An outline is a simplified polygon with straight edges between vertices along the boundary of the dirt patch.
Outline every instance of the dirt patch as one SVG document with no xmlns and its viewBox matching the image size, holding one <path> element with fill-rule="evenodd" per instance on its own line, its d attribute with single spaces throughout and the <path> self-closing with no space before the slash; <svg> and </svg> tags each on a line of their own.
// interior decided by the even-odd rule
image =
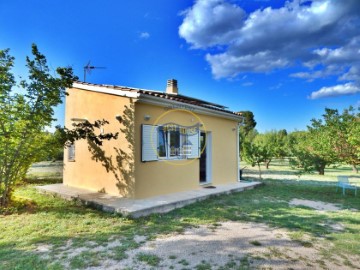
<svg viewBox="0 0 360 270">
<path fill-rule="evenodd" d="M 125 254 L 121 258 L 115 259 L 113 255 L 116 248 L 121 248 L 124 244 L 122 238 L 114 238 L 102 246 L 89 241 L 82 247 L 73 247 L 70 240 L 64 248 L 58 248 L 56 258 L 63 263 L 66 270 L 71 268 L 69 263 L 74 257 L 88 251 L 92 254 L 103 254 L 96 265 L 83 268 L 86 269 L 97 270 L 104 269 L 113 270 L 120 269 L 239 269 L 353 269 L 344 264 L 344 259 L 336 256 L 329 257 L 323 257 L 322 252 L 327 245 L 326 240 L 319 239 L 315 242 L 310 238 L 303 237 L 294 241 L 291 237 L 291 232 L 283 229 L 272 228 L 264 224 L 239 222 L 224 222 L 187 229 L 183 234 L 161 235 L 156 239 L 146 242 L 145 236 L 134 236 L 133 242 L 140 244 L 134 248 L 124 250 Z M 46 258 L 46 253 L 51 252 L 52 247 L 45 244 L 37 246 L 37 252 Z M 360 265 L 359 258 L 349 258 L 354 265 Z"/>
<path fill-rule="evenodd" d="M 307 247 L 296 241 L 291 240 L 286 230 L 271 228 L 264 224 L 252 223 L 227 222 L 217 224 L 216 229 L 212 226 L 203 226 L 186 230 L 183 234 L 174 235 L 166 237 L 162 237 L 149 242 L 137 249 L 128 252 L 128 258 L 120 262 L 122 267 L 134 269 L 152 269 L 152 267 L 143 262 L 136 259 L 138 253 L 158 257 L 160 262 L 155 269 L 229 269 L 242 266 L 246 269 L 260 268 L 285 269 L 317 269 L 322 266 L 328 269 L 346 269 L 348 268 L 340 263 L 340 258 L 334 258 L 330 261 L 327 259 L 322 260 L 317 248 L 317 244 L 313 243 L 311 247 Z M 116 269 L 116 265 L 110 266 L 108 260 L 107 269 Z M 205 268 L 210 265 L 213 268 Z"/>
<path fill-rule="evenodd" d="M 320 201 L 305 200 L 299 199 L 292 199 L 289 203 L 289 205 L 297 206 L 299 205 L 308 207 L 321 211 L 338 211 L 342 209 L 337 205 L 331 203 L 327 203 Z"/>
</svg>

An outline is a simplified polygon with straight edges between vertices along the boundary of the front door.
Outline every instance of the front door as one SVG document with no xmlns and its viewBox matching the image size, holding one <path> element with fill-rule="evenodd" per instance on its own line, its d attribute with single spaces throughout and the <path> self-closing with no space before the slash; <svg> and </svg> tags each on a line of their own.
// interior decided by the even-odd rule
<svg viewBox="0 0 360 270">
<path fill-rule="evenodd" d="M 207 143 L 206 134 L 205 132 L 201 132 L 200 137 L 201 154 L 200 157 L 200 183 L 206 183 L 207 181 L 207 152 L 206 145 Z"/>
</svg>

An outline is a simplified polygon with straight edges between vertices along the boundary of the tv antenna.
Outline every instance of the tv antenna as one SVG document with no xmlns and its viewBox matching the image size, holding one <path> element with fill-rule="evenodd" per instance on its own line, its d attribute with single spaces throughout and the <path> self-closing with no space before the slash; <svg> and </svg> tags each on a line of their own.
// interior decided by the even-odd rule
<svg viewBox="0 0 360 270">
<path fill-rule="evenodd" d="M 84 66 L 84 82 L 86 82 L 86 74 L 91 74 L 91 71 L 94 69 L 106 69 L 106 67 L 101 67 L 93 66 L 90 64 L 90 60 L 87 64 L 87 65 Z"/>
</svg>

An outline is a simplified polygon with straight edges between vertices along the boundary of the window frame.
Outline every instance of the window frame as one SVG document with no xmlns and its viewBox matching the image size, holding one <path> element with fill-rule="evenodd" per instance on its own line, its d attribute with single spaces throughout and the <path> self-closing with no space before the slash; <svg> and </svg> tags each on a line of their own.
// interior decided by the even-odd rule
<svg viewBox="0 0 360 270">
<path fill-rule="evenodd" d="M 186 127 L 172 123 L 171 124 L 155 125 L 141 124 L 141 162 L 157 161 L 164 160 L 179 160 L 196 159 L 200 158 L 200 126 L 196 127 Z M 171 129 L 179 131 L 179 154 L 175 156 L 170 156 L 170 149 L 171 145 L 167 144 L 170 140 L 169 132 L 166 131 Z M 165 152 L 165 156 L 160 156 L 160 143 L 164 141 Z M 182 148 L 187 144 L 191 145 L 191 152 L 186 151 Z M 164 133 L 163 138 L 165 139 L 160 138 L 160 132 Z M 168 126 L 165 131 L 164 130 L 163 126 Z"/>
<path fill-rule="evenodd" d="M 164 130 L 164 126 L 160 125 L 158 131 L 158 135 L 160 138 L 159 133 L 162 132 L 164 133 L 165 155 L 166 156 L 162 156 L 158 155 L 159 160 L 183 160 L 187 159 L 186 155 L 182 154 L 181 151 L 183 144 L 184 140 L 186 140 L 187 135 L 180 131 L 181 127 L 179 126 L 173 126 L 167 130 Z M 179 146 L 178 148 L 180 153 L 177 155 L 171 156 L 171 133 L 174 132 L 178 132 L 179 136 Z M 160 143 L 160 139 L 158 142 L 158 151 L 159 153 Z"/>
</svg>

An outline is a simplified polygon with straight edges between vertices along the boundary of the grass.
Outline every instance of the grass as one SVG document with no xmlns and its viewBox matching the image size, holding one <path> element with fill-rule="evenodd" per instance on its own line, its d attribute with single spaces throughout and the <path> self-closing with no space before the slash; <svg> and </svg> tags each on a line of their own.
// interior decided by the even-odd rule
<svg viewBox="0 0 360 270">
<path fill-rule="evenodd" d="M 32 165 L 27 173 L 26 180 L 29 182 L 39 181 L 43 180 L 54 179 L 60 180 L 62 179 L 63 171 L 62 173 L 63 166 L 63 162 L 61 161 L 46 161 L 42 162 L 39 162 Z"/>
<path fill-rule="evenodd" d="M 337 182 L 337 175 L 345 175 L 349 176 L 349 181 L 360 186 L 360 174 L 357 174 L 351 170 L 351 168 L 347 165 L 342 164 L 338 164 L 334 166 L 327 167 L 325 170 L 325 175 L 318 175 L 316 171 L 311 174 L 304 174 L 299 177 L 297 174 L 297 171 L 290 168 L 288 160 L 274 159 L 270 164 L 269 169 L 266 169 L 264 165 L 261 166 L 262 176 L 263 179 L 277 179 L 281 181 L 285 179 L 294 180 L 300 180 L 318 182 Z M 243 171 L 243 177 L 246 179 L 258 179 L 259 175 L 257 166 L 253 168 L 249 163 L 248 165 L 245 161 L 241 161 L 241 168 L 246 168 Z"/>
<path fill-rule="evenodd" d="M 288 202 L 293 198 L 317 200 L 341 204 L 346 208 L 354 208 L 360 210 L 360 198 L 352 196 L 343 197 L 340 193 L 336 194 L 333 187 L 323 187 L 284 185 L 271 181 L 264 186 L 244 193 L 228 195 L 210 199 L 172 212 L 165 215 L 154 215 L 136 220 L 129 219 L 96 211 L 67 201 L 52 197 L 38 194 L 32 186 L 19 187 L 16 191 L 16 195 L 32 201 L 35 206 L 29 211 L 0 217 L 0 269 L 13 269 L 18 265 L 22 265 L 22 269 L 29 269 L 36 265 L 37 269 L 60 268 L 69 258 L 57 259 L 57 255 L 66 244 L 71 240 L 71 248 L 80 248 L 86 246 L 91 242 L 106 246 L 114 237 L 121 238 L 121 246 L 107 250 L 109 256 L 117 260 L 126 259 L 126 251 L 137 248 L 140 244 L 134 241 L 135 235 L 145 235 L 149 240 L 159 234 L 164 234 L 174 232 L 180 232 L 190 226 L 196 226 L 203 224 L 211 226 L 225 220 L 260 222 L 279 227 L 289 229 L 293 234 L 294 240 L 306 243 L 320 238 L 332 243 L 326 248 L 329 254 L 338 253 L 359 255 L 360 245 L 360 212 L 352 212 L 348 210 L 336 212 L 320 212 L 304 207 L 289 207 Z M 71 264 L 81 267 L 82 260 L 84 264 L 96 265 L 101 257 L 93 256 L 89 263 L 86 257 L 90 255 L 86 253 L 71 259 Z M 45 259 L 34 249 L 41 244 L 51 245 L 50 260 Z M 332 228 L 326 224 L 341 222 L 346 229 L 341 232 L 334 232 Z M 148 261 L 152 263 L 151 257 L 147 257 Z"/>
<path fill-rule="evenodd" d="M 70 262 L 70 267 L 73 269 L 84 269 L 88 267 L 91 267 L 100 266 L 101 254 L 96 252 L 83 251 L 80 254 L 73 257 Z"/>
<path fill-rule="evenodd" d="M 280 181 L 264 181 L 264 186 L 246 192 L 215 197 L 165 214 L 158 214 L 135 220 L 86 208 L 73 202 L 37 193 L 32 184 L 16 187 L 15 196 L 31 207 L 21 208 L 13 214 L 0 216 L 0 269 L 46 269 L 85 268 L 98 265 L 105 258 L 121 261 L 127 258 L 127 251 L 138 248 L 143 242 L 136 242 L 136 236 L 143 236 L 147 239 L 153 239 L 162 234 L 181 232 L 190 227 L 196 227 L 203 224 L 209 227 L 216 227 L 223 221 L 259 222 L 289 230 L 291 239 L 309 247 L 321 242 L 322 258 L 319 258 L 319 263 L 336 255 L 342 257 L 344 263 L 351 265 L 348 255 L 360 256 L 360 211 L 355 212 L 349 209 L 360 209 L 360 196 L 355 197 L 352 193 L 343 197 L 341 193 L 335 193 L 335 187 L 327 187 L 285 184 Z M 321 212 L 305 207 L 292 207 L 287 203 L 293 198 L 322 201 L 341 205 L 345 210 L 334 212 Z M 160 258 L 151 254 L 141 253 L 135 258 L 154 267 L 159 266 Z M 344 231 L 334 231 L 331 224 L 342 223 Z M 241 263 L 241 269 L 246 269 L 249 263 L 245 259 Z M 206 269 L 209 265 L 205 262 L 197 267 Z M 41 246 L 49 247 L 47 251 L 38 251 Z M 268 250 L 274 257 L 278 250 Z M 109 246 L 115 241 L 119 242 L 117 246 Z M 254 246 L 262 244 L 252 241 Z M 172 260 L 176 259 L 175 255 L 170 255 Z M 187 266 L 184 261 L 178 264 Z M 79 250 L 75 255 L 74 250 Z"/>
<path fill-rule="evenodd" d="M 187 260 L 183 259 L 177 262 L 180 264 L 186 266 L 190 264 Z"/>
<path fill-rule="evenodd" d="M 255 246 L 261 246 L 262 245 L 261 242 L 260 242 L 256 240 L 252 241 L 249 242 L 249 243 Z"/>
<path fill-rule="evenodd" d="M 211 270 L 212 268 L 210 264 L 211 263 L 205 262 L 207 261 L 202 261 L 201 263 L 195 266 L 195 269 L 198 270 Z"/>
<path fill-rule="evenodd" d="M 140 253 L 136 255 L 138 260 L 146 263 L 151 266 L 158 266 L 161 260 L 158 256 L 151 254 L 144 253 Z"/>
</svg>

